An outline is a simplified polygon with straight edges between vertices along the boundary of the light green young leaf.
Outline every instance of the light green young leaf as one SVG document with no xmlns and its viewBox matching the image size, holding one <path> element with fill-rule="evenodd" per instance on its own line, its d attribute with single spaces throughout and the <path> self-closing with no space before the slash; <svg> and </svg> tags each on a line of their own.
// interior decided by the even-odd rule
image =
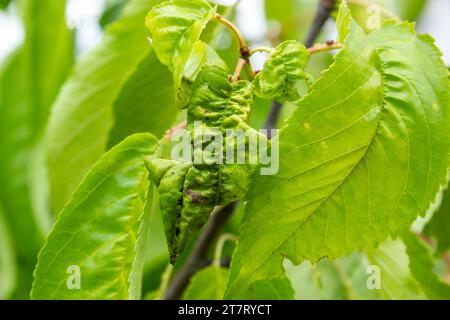
<svg viewBox="0 0 450 320">
<path fill-rule="evenodd" d="M 276 48 L 265 63 L 263 69 L 256 77 L 254 81 L 255 87 L 255 94 L 260 97 L 267 99 L 275 99 L 281 102 L 298 100 L 300 96 L 298 92 L 298 86 L 300 81 L 306 81 L 309 77 L 304 70 L 307 64 L 309 58 L 309 54 L 305 47 L 300 43 L 296 41 L 285 41 Z"/>
<path fill-rule="evenodd" d="M 408 256 L 409 254 L 409 267 L 412 275 L 420 285 L 422 289 L 430 299 L 439 300 L 450 300 L 450 285 L 441 280 L 437 274 L 433 272 L 434 260 L 431 252 L 424 242 L 415 235 L 411 233 L 405 233 L 402 238 L 406 245 Z"/>
<path fill-rule="evenodd" d="M 140 263 L 145 250 L 140 243 L 142 232 L 147 230 L 143 222 L 148 219 L 143 213 L 149 187 L 148 173 L 144 163 L 144 157 L 155 152 L 158 142 L 151 134 L 142 133 L 132 135 L 109 151 L 97 162 L 78 187 L 73 196 L 61 212 L 46 242 L 39 255 L 31 297 L 35 299 L 135 299 L 140 297 L 139 283 Z M 78 280 L 81 290 L 76 290 Z"/>
<path fill-rule="evenodd" d="M 147 38 L 147 33 L 143 22 L 148 11 L 157 0 L 150 1 L 132 0 L 124 10 L 123 17 L 118 21 L 108 26 L 103 40 L 98 46 L 80 58 L 76 65 L 73 73 L 64 86 L 53 108 L 46 139 L 48 165 L 50 169 L 49 174 L 52 199 L 52 208 L 56 213 L 61 209 L 86 173 L 105 151 L 109 138 L 109 134 L 114 122 L 113 111 L 113 105 L 124 84 L 134 72 L 148 54 L 150 49 Z M 158 87 L 151 89 L 156 91 L 163 88 Z"/>
<path fill-rule="evenodd" d="M 220 57 L 214 49 L 213 49 L 207 44 L 201 41 L 197 41 L 189 58 L 185 67 L 184 72 L 184 77 L 193 82 L 196 78 L 202 67 L 207 66 L 215 66 L 220 68 L 228 72 L 228 68 L 224 61 Z"/>
<path fill-rule="evenodd" d="M 280 171 L 274 176 L 256 176 L 248 195 L 247 211 L 241 231 L 238 247 L 233 259 L 228 290 L 230 295 L 238 288 L 257 280 L 282 274 L 281 260 L 284 255 L 297 264 L 306 259 L 317 261 L 324 257 L 335 258 L 383 241 L 389 235 L 397 235 L 411 224 L 419 214 L 423 215 L 446 179 L 450 138 L 448 129 L 449 121 L 450 92 L 447 71 L 438 51 L 427 37 L 417 37 L 409 24 L 388 24 L 368 37 L 353 24 L 346 46 L 336 57 L 336 61 L 313 86 L 308 96 L 298 103 L 298 107 L 279 137 Z"/>
<path fill-rule="evenodd" d="M 336 20 L 336 24 L 338 35 L 338 42 L 343 43 L 344 43 L 347 36 L 350 30 L 351 20 L 351 15 L 346 0 L 343 0 L 341 3 Z"/>
<path fill-rule="evenodd" d="M 361 254 L 353 254 L 352 256 L 331 261 L 324 259 L 313 265 L 308 260 L 295 267 L 289 260 L 285 260 L 283 264 L 287 275 L 293 285 L 297 300 L 347 300 L 376 299 L 380 298 L 378 290 L 368 290 L 366 283 L 368 275 L 366 271 L 368 264 L 367 258 Z"/>
<path fill-rule="evenodd" d="M 109 139 L 108 146 L 110 147 L 121 141 L 126 137 L 131 134 L 139 132 L 150 132 L 158 137 L 162 136 L 167 129 L 174 123 L 178 115 L 178 110 L 175 105 L 175 98 L 173 92 L 173 83 L 171 74 L 167 68 L 159 62 L 153 50 L 141 61 L 137 68 L 124 85 L 113 105 L 114 115 L 114 125 L 109 134 Z"/>
<path fill-rule="evenodd" d="M 379 268 L 380 284 L 380 288 L 376 289 L 384 299 L 399 300 L 426 299 L 425 295 L 418 284 L 413 277 L 409 267 L 409 258 L 407 253 L 405 244 L 399 240 L 394 241 L 389 239 L 375 249 L 371 248 L 367 250 L 367 255 L 371 265 Z"/>
<path fill-rule="evenodd" d="M 206 25 L 216 12 L 216 7 L 212 7 L 209 3 L 203 0 L 171 0 L 166 1 L 155 7 L 148 13 L 146 20 L 146 24 L 151 33 L 153 46 L 160 61 L 170 69 L 174 75 L 174 80 L 175 92 L 177 92 L 181 82 L 186 64 L 193 50 L 195 45 Z"/>
<path fill-rule="evenodd" d="M 192 87 L 195 80 L 202 67 L 206 66 L 217 67 L 222 69 L 228 72 L 228 68 L 224 61 L 220 57 L 214 49 L 213 49 L 207 44 L 199 40 L 197 41 L 189 58 L 185 66 L 182 80 L 177 92 L 177 106 L 181 109 L 186 108 L 192 95 Z"/>
<path fill-rule="evenodd" d="M 427 236 L 435 238 L 437 242 L 437 251 L 440 253 L 444 252 L 450 249 L 450 189 L 447 187 L 443 194 L 442 201 L 439 208 L 434 212 L 432 217 L 425 227 L 424 232 Z"/>
<path fill-rule="evenodd" d="M 192 278 L 191 282 L 186 290 L 183 298 L 189 300 L 223 300 L 226 287 L 226 283 L 228 278 L 228 269 L 218 267 L 214 265 L 205 268 L 201 270 Z"/>
</svg>

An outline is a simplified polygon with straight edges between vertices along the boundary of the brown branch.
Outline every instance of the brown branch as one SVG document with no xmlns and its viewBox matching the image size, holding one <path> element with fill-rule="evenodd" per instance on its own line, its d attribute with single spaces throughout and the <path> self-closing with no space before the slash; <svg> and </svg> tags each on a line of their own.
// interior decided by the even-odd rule
<svg viewBox="0 0 450 320">
<path fill-rule="evenodd" d="M 314 19 L 308 35 L 305 41 L 305 46 L 308 48 L 313 46 L 327 20 L 330 18 L 331 14 L 335 8 L 337 0 L 320 0 L 318 8 L 316 15 Z"/>
<path fill-rule="evenodd" d="M 186 262 L 172 280 L 165 294 L 165 300 L 172 300 L 179 299 L 187 286 L 192 276 L 200 269 L 204 266 L 204 261 L 210 247 L 214 239 L 233 212 L 236 206 L 236 201 L 224 207 L 213 214 L 208 224 L 198 240 Z"/>
<path fill-rule="evenodd" d="M 322 29 L 326 22 L 329 18 L 335 7 L 337 0 L 322 0 L 319 2 L 319 6 L 308 35 L 305 41 L 305 46 L 308 48 L 314 47 L 313 46 Z M 270 111 L 266 119 L 265 126 L 266 129 L 275 129 L 279 118 L 281 113 L 282 105 L 274 100 Z"/>
<path fill-rule="evenodd" d="M 264 128 L 268 130 L 267 135 L 269 139 L 272 138 L 270 130 L 275 129 L 276 129 L 278 120 L 282 109 L 282 105 L 278 102 L 275 100 L 273 100 L 272 103 L 271 109 L 270 109 L 264 125 Z"/>
</svg>

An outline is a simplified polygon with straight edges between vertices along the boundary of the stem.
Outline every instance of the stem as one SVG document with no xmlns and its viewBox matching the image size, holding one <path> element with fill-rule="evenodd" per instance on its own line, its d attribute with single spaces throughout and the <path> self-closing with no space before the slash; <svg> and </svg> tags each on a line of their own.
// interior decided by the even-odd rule
<svg viewBox="0 0 450 320">
<path fill-rule="evenodd" d="M 250 56 L 257 52 L 266 52 L 270 54 L 273 52 L 274 48 L 266 47 L 259 47 L 252 49 L 249 54 Z"/>
<path fill-rule="evenodd" d="M 232 78 L 232 82 L 235 82 L 239 80 L 240 79 L 240 75 L 241 71 L 247 64 L 247 60 L 240 58 L 236 67 L 233 74 Z"/>
<path fill-rule="evenodd" d="M 221 267 L 221 257 L 224 245 L 227 241 L 231 241 L 235 243 L 237 242 L 237 238 L 235 235 L 227 233 L 222 235 L 217 242 L 214 257 L 213 264 L 217 267 Z"/>
<path fill-rule="evenodd" d="M 249 51 L 245 39 L 239 29 L 230 21 L 219 14 L 215 14 L 215 20 L 223 24 L 229 28 L 235 35 L 239 42 L 240 51 L 243 58 L 248 57 Z"/>
<path fill-rule="evenodd" d="M 166 141 L 170 140 L 175 134 L 181 130 L 186 128 L 187 126 L 187 125 L 186 121 L 183 121 L 181 122 L 175 126 L 166 131 L 165 135 L 164 133 L 164 139 L 165 137 Z"/>
<path fill-rule="evenodd" d="M 365 7 L 374 6 L 378 7 L 380 11 L 386 18 L 391 19 L 398 21 L 401 21 L 401 19 L 394 13 L 386 8 L 375 3 L 371 1 L 367 0 L 347 0 L 349 4 L 352 4 Z"/>
<path fill-rule="evenodd" d="M 245 40 L 245 39 L 239 29 L 230 21 L 219 14 L 215 14 L 215 20 L 220 23 L 224 24 L 226 26 L 234 33 L 239 42 L 239 47 L 240 57 L 246 61 L 245 68 L 246 72 L 251 80 L 252 79 L 253 79 L 255 75 L 253 69 L 252 69 L 249 57 L 250 57 L 250 51 Z M 238 65 L 236 68 L 240 67 L 239 66 L 239 62 L 238 61 Z M 241 66 L 239 70 L 243 69 L 242 68 Z"/>
<path fill-rule="evenodd" d="M 237 202 L 234 202 L 218 210 L 212 215 L 208 224 L 198 240 L 186 262 L 172 281 L 167 290 L 165 296 L 165 300 L 174 300 L 180 298 L 183 292 L 189 283 L 192 276 L 203 266 L 203 262 L 214 239 L 222 227 L 226 222 L 233 212 L 236 206 Z"/>
<path fill-rule="evenodd" d="M 271 131 L 272 129 L 276 129 L 278 120 L 282 109 L 282 105 L 278 102 L 274 100 L 273 99 L 271 108 L 265 122 L 264 127 L 266 129 L 267 129 L 268 138 L 271 139 Z"/>
<path fill-rule="evenodd" d="M 329 51 L 343 48 L 343 44 L 339 43 L 332 42 L 333 43 L 318 44 L 314 45 L 314 46 L 309 48 L 308 51 L 311 54 L 313 54 L 321 52 Z"/>
</svg>

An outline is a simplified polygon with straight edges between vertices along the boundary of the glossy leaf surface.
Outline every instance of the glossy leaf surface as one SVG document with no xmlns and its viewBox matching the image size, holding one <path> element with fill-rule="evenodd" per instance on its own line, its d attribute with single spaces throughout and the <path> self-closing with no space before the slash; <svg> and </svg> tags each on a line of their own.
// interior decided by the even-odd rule
<svg viewBox="0 0 450 320">
<path fill-rule="evenodd" d="M 97 162 L 78 187 L 71 199 L 61 212 L 39 256 L 31 295 L 33 299 L 135 299 L 140 297 L 140 270 L 136 270 L 145 251 L 140 242 L 142 232 L 147 231 L 144 221 L 149 219 L 143 214 L 149 188 L 148 172 L 144 164 L 144 157 L 154 152 L 158 142 L 151 134 L 137 134 L 129 137 L 108 152 Z"/>
</svg>

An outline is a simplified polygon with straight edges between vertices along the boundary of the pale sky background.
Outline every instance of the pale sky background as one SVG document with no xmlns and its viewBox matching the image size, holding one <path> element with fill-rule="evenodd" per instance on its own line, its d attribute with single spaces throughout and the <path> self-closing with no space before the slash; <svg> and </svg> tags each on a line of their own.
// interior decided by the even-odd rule
<svg viewBox="0 0 450 320">
<path fill-rule="evenodd" d="M 67 16 L 69 25 L 73 28 L 77 28 L 77 47 L 79 53 L 85 51 L 96 45 L 101 40 L 101 30 L 97 22 L 104 6 L 104 0 L 68 0 Z M 450 64 L 450 0 L 429 0 L 425 11 L 417 27 L 418 32 L 423 33 L 429 33 L 436 39 L 438 47 L 443 51 L 445 63 Z M 247 38 L 257 41 L 264 38 L 266 33 L 266 27 L 264 17 L 264 0 L 241 0 L 238 9 L 237 19 L 242 31 Z M 0 11 L 0 64 L 7 55 L 13 50 L 20 45 L 23 38 L 23 29 L 19 19 L 11 12 L 5 13 Z M 218 3 L 228 4 L 236 2 L 236 0 L 217 0 Z M 257 66 L 261 61 L 255 61 Z"/>
</svg>

